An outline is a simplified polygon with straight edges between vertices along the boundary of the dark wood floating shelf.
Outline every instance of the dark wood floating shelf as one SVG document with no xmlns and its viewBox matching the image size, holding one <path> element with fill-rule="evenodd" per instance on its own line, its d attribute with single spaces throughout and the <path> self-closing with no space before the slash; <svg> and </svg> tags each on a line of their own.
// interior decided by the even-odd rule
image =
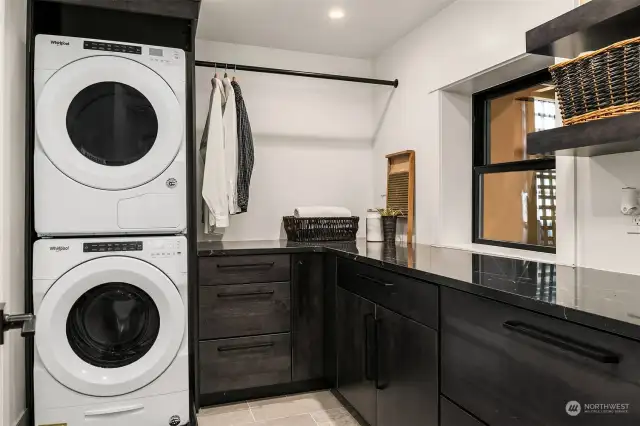
<svg viewBox="0 0 640 426">
<path fill-rule="evenodd" d="M 635 113 L 613 118 L 605 119 L 528 134 L 527 139 L 527 154 L 539 154 L 553 152 L 558 156 L 577 156 L 588 157 L 629 152 L 640 151 L 640 113 Z"/>
<path fill-rule="evenodd" d="M 40 0 L 58 3 L 64 3 L 72 5 L 86 6 L 137 13 L 166 16 L 175 18 L 190 19 L 198 19 L 200 6 L 200 0 Z"/>
<path fill-rule="evenodd" d="M 577 57 L 581 52 L 596 50 L 625 39 L 640 36 L 640 0 L 593 0 L 527 32 L 526 37 L 527 52 L 537 54 L 569 58 Z"/>
</svg>

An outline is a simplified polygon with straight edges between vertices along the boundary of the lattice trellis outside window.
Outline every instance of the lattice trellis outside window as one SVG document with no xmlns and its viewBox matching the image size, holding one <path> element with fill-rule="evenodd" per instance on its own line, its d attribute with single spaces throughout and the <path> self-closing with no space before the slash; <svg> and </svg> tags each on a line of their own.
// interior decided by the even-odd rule
<svg viewBox="0 0 640 426">
<path fill-rule="evenodd" d="M 537 212 L 539 227 L 539 244 L 546 246 L 555 246 L 556 242 L 556 174 L 555 170 L 550 170 L 546 171 L 536 171 L 537 205 Z"/>
</svg>

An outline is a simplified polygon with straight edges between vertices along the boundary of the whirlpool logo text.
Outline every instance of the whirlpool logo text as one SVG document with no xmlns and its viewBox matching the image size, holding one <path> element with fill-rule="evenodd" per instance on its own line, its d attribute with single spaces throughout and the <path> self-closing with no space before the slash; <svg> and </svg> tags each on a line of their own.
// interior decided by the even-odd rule
<svg viewBox="0 0 640 426">
<path fill-rule="evenodd" d="M 63 251 L 67 251 L 69 250 L 69 246 L 52 246 L 48 249 L 50 249 L 50 251 L 60 252 Z"/>
<path fill-rule="evenodd" d="M 53 45 L 64 46 L 68 46 L 71 44 L 68 42 L 55 40 L 51 40 L 50 43 Z"/>
</svg>

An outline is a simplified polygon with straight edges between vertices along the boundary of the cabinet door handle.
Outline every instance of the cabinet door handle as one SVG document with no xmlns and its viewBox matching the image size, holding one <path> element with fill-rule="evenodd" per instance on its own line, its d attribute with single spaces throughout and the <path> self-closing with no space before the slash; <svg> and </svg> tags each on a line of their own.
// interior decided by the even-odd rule
<svg viewBox="0 0 640 426">
<path fill-rule="evenodd" d="M 270 342 L 268 343 L 250 344 L 246 345 L 228 346 L 222 346 L 217 349 L 219 352 L 223 352 L 236 351 L 253 349 L 257 348 L 261 348 L 274 347 L 274 342 Z"/>
<path fill-rule="evenodd" d="M 381 369 L 381 365 L 384 366 L 385 364 L 381 354 L 381 348 L 383 344 L 382 331 L 382 319 L 376 319 L 375 324 L 375 362 L 376 366 L 375 373 L 375 385 L 376 389 L 380 390 L 384 390 L 388 387 L 388 383 L 381 382 L 381 375 L 380 371 Z"/>
<path fill-rule="evenodd" d="M 268 262 L 266 263 L 241 264 L 235 264 L 223 265 L 217 264 L 216 267 L 220 269 L 242 269 L 246 268 L 261 269 L 269 269 L 274 266 L 275 262 Z"/>
<path fill-rule="evenodd" d="M 581 342 L 579 342 L 569 337 L 564 336 L 518 321 L 506 321 L 502 326 L 509 330 L 518 333 L 559 348 L 591 359 L 601 363 L 610 364 L 617 364 L 621 361 L 619 355 L 605 349 L 600 348 Z"/>
<path fill-rule="evenodd" d="M 392 283 L 388 283 L 369 276 L 362 274 L 357 274 L 357 276 L 364 279 L 372 282 L 384 287 L 392 287 L 395 285 Z"/>
<path fill-rule="evenodd" d="M 375 329 L 375 319 L 373 314 L 368 314 L 364 316 L 365 336 L 365 379 L 369 381 L 375 380 L 375 372 L 372 372 L 375 364 L 370 357 L 376 352 L 371 350 L 371 340 L 372 338 L 370 330 L 370 324 L 372 324 Z"/>
<path fill-rule="evenodd" d="M 227 293 L 218 293 L 217 296 L 219 298 L 232 298 L 239 297 L 262 296 L 270 296 L 274 295 L 275 291 L 271 290 L 272 291 L 261 291 L 249 292 Z"/>
</svg>

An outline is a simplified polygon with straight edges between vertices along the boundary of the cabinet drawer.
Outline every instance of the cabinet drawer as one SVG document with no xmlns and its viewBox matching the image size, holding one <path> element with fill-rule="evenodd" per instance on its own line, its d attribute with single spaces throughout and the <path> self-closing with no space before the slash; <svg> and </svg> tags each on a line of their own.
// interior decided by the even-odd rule
<svg viewBox="0 0 640 426">
<path fill-rule="evenodd" d="M 209 341 L 199 343 L 200 381 L 200 394 L 207 394 L 287 383 L 291 381 L 291 362 L 290 339 L 289 333 L 281 334 Z"/>
<path fill-rule="evenodd" d="M 440 426 L 485 426 L 485 425 L 444 397 L 440 397 Z"/>
<path fill-rule="evenodd" d="M 199 271 L 199 279 L 200 285 L 214 285 L 289 281 L 290 277 L 290 264 L 289 255 L 258 255 L 256 256 L 237 256 L 200 258 Z"/>
<path fill-rule="evenodd" d="M 350 291 L 430 327 L 434 329 L 438 329 L 438 287 L 432 284 L 390 272 L 374 267 L 343 259 L 338 259 L 338 285 Z"/>
<path fill-rule="evenodd" d="M 598 426 L 604 425 L 621 426 L 640 424 L 640 343 L 561 320 L 454 290 L 442 288 L 441 355 L 442 393 L 491 426 L 512 426 L 516 418 L 518 426 L 563 425 Z M 627 414 L 589 414 L 587 404 L 600 404 L 605 403 L 629 404 Z M 568 416 L 566 408 L 568 401 L 578 401 L 583 411 L 577 416 Z"/>
<path fill-rule="evenodd" d="M 281 282 L 279 283 L 247 284 L 216 286 L 201 286 L 199 290 L 199 340 L 280 333 L 290 331 L 290 282 Z"/>
</svg>

